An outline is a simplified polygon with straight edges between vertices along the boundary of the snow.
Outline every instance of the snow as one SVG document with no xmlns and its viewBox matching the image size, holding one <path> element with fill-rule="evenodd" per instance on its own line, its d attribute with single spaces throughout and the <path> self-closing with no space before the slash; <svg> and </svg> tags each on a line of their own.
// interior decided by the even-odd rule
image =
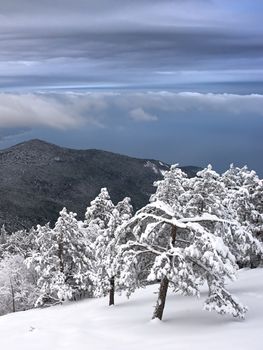
<svg viewBox="0 0 263 350">
<path fill-rule="evenodd" d="M 167 171 L 168 170 L 164 170 L 160 169 L 160 172 L 163 177 L 166 173 Z"/>
<path fill-rule="evenodd" d="M 157 166 L 153 163 L 149 161 L 148 161 L 144 164 L 144 168 L 145 167 L 152 169 L 153 172 L 158 175 L 160 171 Z"/>
<path fill-rule="evenodd" d="M 160 349 L 167 350 L 171 349 L 186 350 L 194 349 L 227 350 L 233 349 L 246 350 L 250 348 L 258 350 L 262 348 L 263 310 L 263 269 L 259 268 L 252 270 L 240 270 L 238 281 L 228 286 L 232 293 L 250 308 L 245 320 L 241 321 L 228 316 L 221 316 L 215 313 L 201 310 L 206 290 L 202 291 L 200 300 L 193 297 L 185 297 L 169 293 L 166 304 L 163 321 L 151 321 L 151 317 L 156 300 L 156 294 L 154 294 L 158 289 L 158 285 L 153 285 L 138 291 L 128 300 L 123 296 L 116 298 L 116 305 L 112 307 L 107 307 L 107 298 L 85 300 L 52 307 L 21 312 L 0 317 L 1 349 L 16 350 L 80 350 L 84 349 L 101 350 Z"/>
</svg>

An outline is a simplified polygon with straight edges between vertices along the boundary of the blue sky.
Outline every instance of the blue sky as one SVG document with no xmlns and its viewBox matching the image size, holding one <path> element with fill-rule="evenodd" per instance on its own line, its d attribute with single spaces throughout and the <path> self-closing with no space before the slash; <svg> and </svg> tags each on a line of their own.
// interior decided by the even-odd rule
<svg viewBox="0 0 263 350">
<path fill-rule="evenodd" d="M 37 137 L 68 147 L 81 148 L 98 148 L 139 157 L 157 158 L 167 162 L 203 166 L 210 162 L 221 172 L 232 162 L 240 165 L 245 164 L 263 174 L 262 154 L 263 148 L 262 134 L 263 114 L 263 2 L 259 0 L 220 1 L 216 0 L 97 0 L 52 0 L 39 1 L 27 0 L 0 1 L 0 147 L 5 148 L 18 142 Z"/>
</svg>

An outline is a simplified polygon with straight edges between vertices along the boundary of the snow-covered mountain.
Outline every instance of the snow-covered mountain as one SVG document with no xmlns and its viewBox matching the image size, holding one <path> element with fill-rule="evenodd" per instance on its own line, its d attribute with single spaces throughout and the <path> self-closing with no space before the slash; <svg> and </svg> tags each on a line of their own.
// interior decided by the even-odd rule
<svg viewBox="0 0 263 350">
<path fill-rule="evenodd" d="M 106 298 L 84 300 L 44 309 L 37 309 L 8 315 L 0 317 L 1 349 L 16 350 L 80 350 L 84 349 L 101 350 L 129 350 L 133 349 L 170 350 L 193 350 L 209 349 L 218 350 L 246 349 L 262 350 L 263 308 L 263 268 L 259 268 L 252 270 L 240 270 L 238 281 L 228 288 L 250 308 L 245 320 L 240 321 L 228 316 L 222 316 L 202 310 L 203 297 L 207 291 L 203 291 L 200 299 L 193 297 L 185 297 L 170 293 L 168 297 L 163 321 L 151 321 L 152 310 L 155 303 L 158 285 L 149 286 L 145 289 L 139 290 L 128 300 L 123 296 L 116 298 L 116 306 L 108 307 Z"/>
<path fill-rule="evenodd" d="M 136 210 L 148 202 L 150 194 L 154 192 L 152 183 L 162 177 L 162 173 L 169 168 L 169 165 L 159 161 L 153 160 L 138 159 L 105 151 L 93 150 L 76 150 L 63 148 L 40 140 L 32 140 L 17 145 L 5 150 L 0 151 L 0 227 L 4 222 L 8 230 L 28 228 L 36 224 L 43 224 L 49 221 L 53 222 L 57 219 L 58 213 L 64 206 L 82 216 L 88 204 L 99 192 L 102 187 L 107 187 L 113 200 L 117 202 L 127 196 L 131 197 Z M 189 176 L 193 176 L 200 168 L 192 167 L 184 167 L 183 169 Z"/>
</svg>

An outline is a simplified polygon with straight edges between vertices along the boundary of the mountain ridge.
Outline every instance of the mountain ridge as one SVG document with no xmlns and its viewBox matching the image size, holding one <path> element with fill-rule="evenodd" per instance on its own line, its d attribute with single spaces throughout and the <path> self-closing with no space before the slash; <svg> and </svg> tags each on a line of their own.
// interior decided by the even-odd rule
<svg viewBox="0 0 263 350">
<path fill-rule="evenodd" d="M 10 147 L 6 149 L 0 150 L 0 225 L 5 224 L 8 231 L 12 231 L 24 228 L 28 229 L 37 224 L 54 223 L 60 210 L 65 206 L 78 214 L 80 218 L 84 215 L 86 208 L 99 192 L 101 187 L 107 187 L 114 203 L 126 196 L 131 196 L 135 211 L 148 202 L 150 194 L 154 192 L 153 182 L 162 178 L 163 171 L 168 170 L 170 165 L 157 160 L 135 158 L 107 151 L 94 149 L 80 150 L 62 147 L 36 138 Z M 191 166 L 182 168 L 189 176 L 193 176 L 201 168 Z"/>
</svg>

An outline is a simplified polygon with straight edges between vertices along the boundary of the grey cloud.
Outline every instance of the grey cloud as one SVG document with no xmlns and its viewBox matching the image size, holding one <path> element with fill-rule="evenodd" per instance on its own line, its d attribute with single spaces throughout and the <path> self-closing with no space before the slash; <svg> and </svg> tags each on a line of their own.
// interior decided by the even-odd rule
<svg viewBox="0 0 263 350">
<path fill-rule="evenodd" d="M 256 115 L 262 118 L 263 116 L 263 95 L 254 94 L 248 95 L 202 93 L 183 92 L 181 93 L 164 92 L 145 92 L 110 94 L 95 94 L 96 97 L 100 96 L 108 106 L 113 105 L 121 110 L 126 111 L 135 110 L 136 114 L 143 114 L 143 112 L 153 116 L 159 111 L 161 115 L 165 115 L 167 113 L 175 118 L 188 116 L 187 115 L 190 111 L 193 115 L 203 112 L 206 116 L 215 112 L 224 115 L 230 115 L 233 119 L 250 115 Z M 87 95 L 83 94 L 81 98 L 93 98 L 92 94 Z"/>
<path fill-rule="evenodd" d="M 19 135 L 23 135 L 27 133 L 27 132 L 31 130 L 28 128 L 5 128 L 0 130 L 0 142 L 7 141 L 5 140 L 11 139 L 15 136 Z"/>
<path fill-rule="evenodd" d="M 8 76 L 12 81 L 10 85 L 19 85 L 19 78 L 22 86 L 43 86 L 75 83 L 110 82 L 122 82 L 130 84 L 141 84 L 148 79 L 152 81 L 169 81 L 169 76 L 162 79 L 156 75 L 156 71 L 167 70 L 173 70 L 179 74 L 184 70 L 229 70 L 238 68 L 238 64 L 247 69 L 251 67 L 251 60 L 254 60 L 253 68 L 262 67 L 263 46 L 261 39 L 245 40 L 241 37 L 231 35 L 227 36 L 224 32 L 213 32 L 207 33 L 202 30 L 181 30 L 157 32 L 149 32 L 142 29 L 136 33 L 129 32 L 123 33 L 96 33 L 74 32 L 62 38 L 58 36 L 47 38 L 38 37 L 27 39 L 26 44 L 22 39 L 22 48 L 19 39 L 6 45 L 0 43 L 1 52 L 5 52 L 6 58 L 5 68 L 0 69 L 2 77 Z M 15 61 L 17 57 L 17 50 L 19 50 L 19 61 Z M 220 72 L 213 78 L 216 79 L 220 76 Z"/>
<path fill-rule="evenodd" d="M 99 92 L 81 93 L 73 92 L 25 94 L 0 94 L 0 106 L 4 106 L 0 111 L 0 136 L 14 135 L 24 129 L 33 129 L 27 134 L 1 142 L 2 148 L 29 138 L 42 138 L 58 144 L 80 148 L 98 148 L 140 157 L 160 159 L 167 162 L 179 162 L 183 164 L 206 165 L 209 161 L 221 167 L 227 167 L 229 163 L 233 162 L 241 164 L 247 163 L 250 167 L 258 169 L 262 172 L 262 161 L 263 95 L 252 94 L 248 95 L 199 93 L 146 92 L 122 91 L 120 92 Z M 153 121 L 151 117 L 158 117 L 157 121 Z M 39 113 L 39 107 L 44 111 Z"/>
<path fill-rule="evenodd" d="M 100 127 L 118 126 L 127 123 L 129 119 L 138 122 L 149 122 L 159 120 L 163 118 L 187 119 L 189 114 L 193 116 L 203 114 L 212 118 L 214 114 L 219 115 L 230 115 L 233 121 L 252 115 L 263 118 L 263 95 L 246 95 L 222 94 L 180 93 L 162 92 L 132 93 L 57 93 L 49 94 L 45 93 L 31 94 L 0 94 L 0 128 L 45 127 L 63 129 L 81 128 L 84 124 Z M 113 110 L 116 115 L 115 119 L 110 118 Z"/>
<path fill-rule="evenodd" d="M 158 120 L 157 116 L 154 115 L 146 112 L 141 108 L 140 107 L 135 109 L 134 109 L 129 113 L 131 118 L 135 121 L 140 122 L 149 122 Z"/>
<path fill-rule="evenodd" d="M 263 46 L 262 41 L 262 26 L 249 15 L 238 17 L 238 5 L 235 19 L 231 17 L 235 11 L 227 11 L 227 7 L 217 1 L 184 1 L 180 0 L 132 1 L 125 0 L 75 1 L 61 0 L 40 2 L 36 1 L 15 0 L 11 2 L 2 1 L 0 10 L 1 16 L 0 29 L 0 47 L 1 53 L 0 76 L 10 80 L 10 84 L 2 83 L 2 88 L 16 85 L 33 87 L 83 82 L 124 82 L 131 85 L 142 85 L 147 78 L 151 84 L 158 79 L 154 71 L 172 70 L 180 73 L 183 70 L 222 70 L 258 68 L 262 67 Z M 169 80 L 167 76 L 163 81 L 163 85 Z"/>
<path fill-rule="evenodd" d="M 84 10 L 93 13 L 91 14 L 107 11 L 110 9 L 114 10 L 123 6 L 127 6 L 130 8 L 138 5 L 139 4 L 157 4 L 166 3 L 170 4 L 173 3 L 177 4 L 188 3 L 211 3 L 211 0 L 142 0 L 138 1 L 124 0 L 96 0 L 98 1 L 90 0 L 47 0 L 43 1 L 27 0 L 13 0 L 8 2 L 4 0 L 0 1 L 2 15 L 3 14 L 16 13 L 26 13 L 37 12 L 41 11 L 48 12 L 53 10 L 53 12 L 70 11 L 76 11 L 80 12 Z"/>
<path fill-rule="evenodd" d="M 263 47 L 261 36 L 254 35 L 250 37 L 243 33 L 231 33 L 222 28 L 209 27 L 205 28 L 191 28 L 175 27 L 163 28 L 138 26 L 136 29 L 124 28 L 117 30 L 108 29 L 95 31 L 91 28 L 83 29 L 55 29 L 50 32 L 38 29 L 31 32 L 14 33 L 8 36 L 1 34 L 1 47 L 4 55 L 2 57 L 14 62 L 19 57 L 18 62 L 29 61 L 47 60 L 63 58 L 85 59 L 98 60 L 98 63 L 106 63 L 108 59 L 122 65 L 136 63 L 140 63 L 144 66 L 152 62 L 151 66 L 161 67 L 163 63 L 166 66 L 186 66 L 198 59 L 206 59 L 213 57 L 218 59 L 229 56 L 233 58 L 240 56 L 244 58 L 259 57 L 263 52 Z M 152 57 L 150 62 L 145 59 Z"/>
<path fill-rule="evenodd" d="M 68 108 L 58 101 L 53 99 L 52 97 L 46 98 L 47 97 L 31 94 L 0 94 L 0 128 L 15 128 L 24 127 L 43 126 L 60 129 L 74 128 L 82 122 L 81 116 L 75 116 Z"/>
</svg>

